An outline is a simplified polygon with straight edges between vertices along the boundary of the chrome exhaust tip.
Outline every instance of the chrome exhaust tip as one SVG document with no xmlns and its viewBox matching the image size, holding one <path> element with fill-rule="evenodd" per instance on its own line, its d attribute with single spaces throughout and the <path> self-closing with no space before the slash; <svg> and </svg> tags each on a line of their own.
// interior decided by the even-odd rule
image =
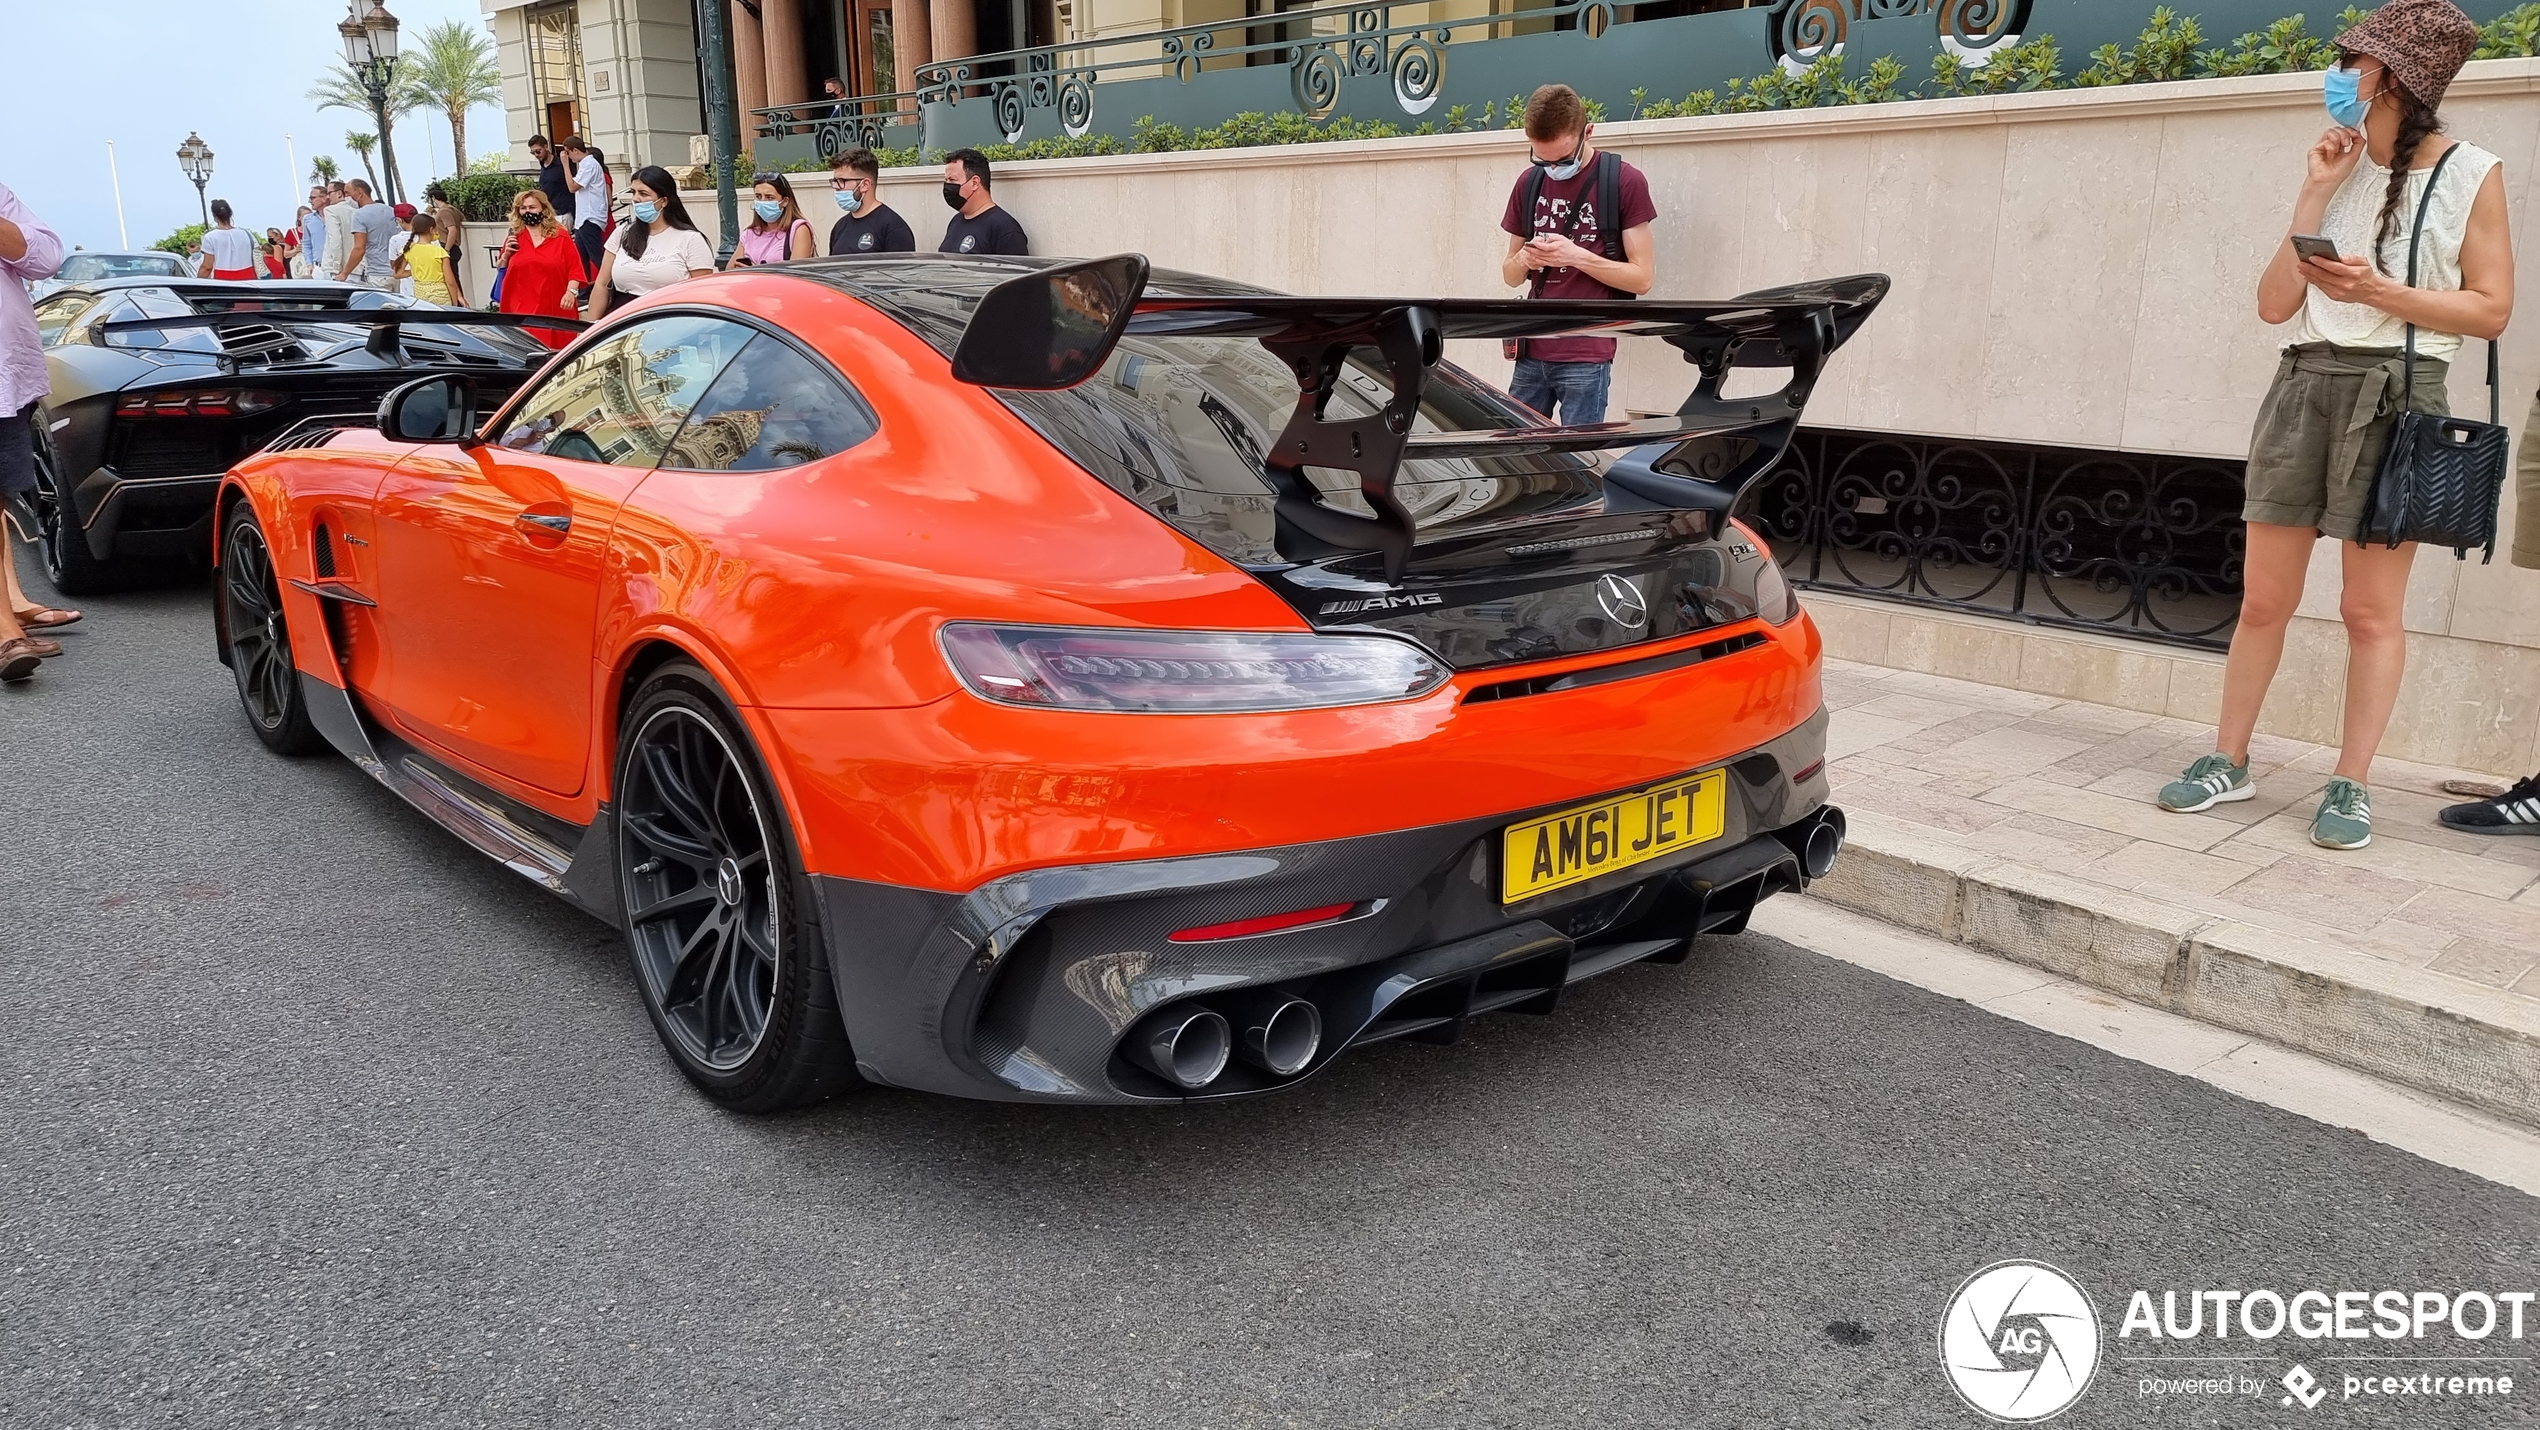
<svg viewBox="0 0 2540 1430">
<path fill-rule="evenodd" d="M 1122 1050 L 1130 1060 L 1183 1089 L 1198 1090 L 1216 1080 L 1227 1067 L 1234 1044 L 1230 1026 L 1223 1016 L 1205 1007 L 1187 1005 L 1158 1013 L 1134 1031 Z"/>
<path fill-rule="evenodd" d="M 1292 1077 L 1306 1069 L 1318 1052 L 1323 1029 L 1319 1009 L 1304 998 L 1262 998 L 1239 1018 L 1238 1049 L 1246 1061 L 1279 1077 Z"/>
<path fill-rule="evenodd" d="M 1802 863 L 1805 874 L 1811 880 L 1824 878 L 1831 872 L 1845 844 L 1847 829 L 1845 818 L 1839 810 L 1825 810 L 1807 836 L 1802 849 Z"/>
</svg>

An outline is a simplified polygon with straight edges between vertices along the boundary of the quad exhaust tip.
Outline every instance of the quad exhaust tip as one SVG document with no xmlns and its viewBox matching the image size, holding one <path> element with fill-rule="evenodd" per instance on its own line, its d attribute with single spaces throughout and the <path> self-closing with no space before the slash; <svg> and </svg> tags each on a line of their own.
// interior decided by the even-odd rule
<svg viewBox="0 0 2540 1430">
<path fill-rule="evenodd" d="M 1261 1001 L 1240 1020 L 1239 1049 L 1246 1061 L 1279 1077 L 1293 1077 L 1309 1066 L 1319 1049 L 1323 1023 L 1315 1004 L 1300 998 L 1270 998 Z"/>
<path fill-rule="evenodd" d="M 1822 879 L 1830 873 L 1845 843 L 1846 823 L 1840 812 L 1829 810 L 1823 814 L 1807 835 L 1802 852 L 1803 870 L 1810 880 Z"/>
<path fill-rule="evenodd" d="M 1131 1037 L 1124 1050 L 1133 1061 L 1183 1089 L 1197 1090 L 1216 1080 L 1227 1066 L 1234 1046 L 1230 1026 L 1223 1016 L 1205 1007 L 1187 1006 L 1168 1010 L 1151 1019 Z"/>
</svg>

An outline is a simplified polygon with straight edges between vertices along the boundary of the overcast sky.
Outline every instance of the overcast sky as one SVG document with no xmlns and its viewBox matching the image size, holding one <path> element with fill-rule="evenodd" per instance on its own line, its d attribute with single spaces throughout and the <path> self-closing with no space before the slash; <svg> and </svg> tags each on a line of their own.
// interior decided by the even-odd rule
<svg viewBox="0 0 2540 1430">
<path fill-rule="evenodd" d="M 0 0 L 6 11 L 5 118 L 0 118 L 0 179 L 70 244 L 96 249 L 121 247 L 106 142 L 114 142 L 130 246 L 143 247 L 184 223 L 199 222 L 196 192 L 174 157 L 189 131 L 199 132 L 216 156 L 208 196 L 230 199 L 242 227 L 288 227 L 315 154 L 331 154 L 349 176 L 362 174 L 361 160 L 342 143 L 346 129 L 371 126 L 367 114 L 318 109 L 303 96 L 343 54 L 335 26 L 345 15 L 343 0 L 231 0 L 209 5 L 156 0 Z M 436 110 L 399 117 L 395 129 L 400 173 L 411 189 L 452 170 L 450 125 Z M 445 19 L 483 26 L 477 0 L 388 0 L 406 38 Z M 489 105 L 470 112 L 468 146 L 480 154 L 505 146 L 502 111 Z M 294 174 L 286 134 L 298 157 Z"/>
</svg>

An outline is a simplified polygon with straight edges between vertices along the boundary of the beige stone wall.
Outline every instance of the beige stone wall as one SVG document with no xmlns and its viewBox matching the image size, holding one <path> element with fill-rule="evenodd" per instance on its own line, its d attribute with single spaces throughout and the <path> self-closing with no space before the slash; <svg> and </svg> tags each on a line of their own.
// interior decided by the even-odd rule
<svg viewBox="0 0 2540 1430">
<path fill-rule="evenodd" d="M 2254 317 L 2253 284 L 2285 227 L 2305 148 L 2325 126 L 2314 75 L 1607 125 L 1600 137 L 1648 173 L 1659 208 L 1660 295 L 1711 298 L 1816 275 L 1875 270 L 1895 276 L 1895 294 L 1834 367 L 1808 415 L 1820 425 L 2239 458 L 2283 335 Z M 997 190 L 1046 254 L 1143 250 L 1156 261 L 1302 291 L 1497 296 L 1498 217 L 1523 160 L 1517 136 L 1492 132 L 1365 144 L 1052 161 L 1000 167 Z M 2408 607 L 2413 666 L 2386 752 L 2404 758 L 2508 772 L 2540 767 L 2540 573 L 2428 554 L 2419 561 Z M 2209 719 L 2215 661 L 2152 647 L 2078 660 L 2026 648 L 2041 636 L 2012 623 L 1944 621 L 1872 608 L 1844 637 L 1849 656 L 1904 665 L 1947 672 L 2014 685 L 2050 679 L 2072 695 Z M 2540 372 L 2540 234 L 2527 207 L 2540 157 L 2540 61 L 2475 63 L 2454 87 L 2444 111 L 2455 133 L 2501 155 L 2526 282 L 2522 317 L 2503 345 L 2507 421 L 2519 428 Z M 2336 740 L 2343 653 L 2334 548 L 2325 542 L 2265 727 L 2304 740 Z M 1667 349 L 1625 351 L 1617 392 L 1630 407 L 1672 409 L 1687 372 Z M 931 248 L 945 218 L 932 171 L 890 175 L 889 195 Z M 2485 412 L 2475 345 L 2452 384 L 2456 410 Z M 1506 373 L 1494 350 L 1464 344 L 1458 360 L 1497 377 Z"/>
</svg>

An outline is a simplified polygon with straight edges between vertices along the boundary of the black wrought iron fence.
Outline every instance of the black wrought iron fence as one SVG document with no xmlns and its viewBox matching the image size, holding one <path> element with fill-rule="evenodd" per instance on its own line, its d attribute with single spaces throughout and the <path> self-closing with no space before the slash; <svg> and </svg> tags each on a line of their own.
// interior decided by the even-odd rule
<svg viewBox="0 0 2540 1430">
<path fill-rule="evenodd" d="M 2239 611 L 2245 544 L 2241 462 L 1810 429 L 1801 433 L 1780 465 L 1747 493 L 1743 514 L 1769 538 L 1791 578 L 1802 586 L 2005 616 L 2040 624 L 2095 630 L 2201 649 L 2225 649 Z"/>
</svg>

